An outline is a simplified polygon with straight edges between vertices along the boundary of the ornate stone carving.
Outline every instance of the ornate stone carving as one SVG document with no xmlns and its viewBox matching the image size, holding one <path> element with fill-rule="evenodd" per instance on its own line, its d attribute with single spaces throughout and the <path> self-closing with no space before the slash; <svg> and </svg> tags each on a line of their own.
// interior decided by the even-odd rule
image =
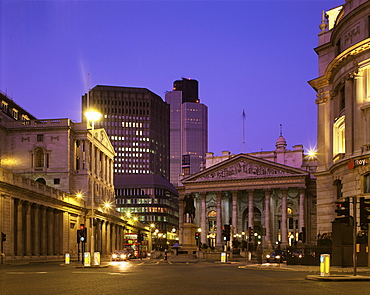
<svg viewBox="0 0 370 295">
<path fill-rule="evenodd" d="M 290 174 L 286 171 L 272 167 L 258 165 L 254 163 L 248 162 L 242 160 L 219 170 L 213 171 L 198 178 L 198 180 L 206 179 L 205 180 L 232 177 L 241 176 L 239 177 L 264 176 L 285 175 Z"/>
</svg>

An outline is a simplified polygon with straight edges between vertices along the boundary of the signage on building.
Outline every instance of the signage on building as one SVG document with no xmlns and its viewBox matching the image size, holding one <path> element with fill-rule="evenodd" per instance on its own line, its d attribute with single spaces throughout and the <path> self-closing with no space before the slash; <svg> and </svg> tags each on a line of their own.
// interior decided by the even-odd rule
<svg viewBox="0 0 370 295">
<path fill-rule="evenodd" d="M 353 169 L 356 167 L 360 166 L 364 166 L 368 164 L 370 160 L 370 158 L 362 158 L 364 159 L 360 159 L 354 160 L 355 159 L 350 159 L 348 163 L 348 169 L 352 170 Z"/>
</svg>

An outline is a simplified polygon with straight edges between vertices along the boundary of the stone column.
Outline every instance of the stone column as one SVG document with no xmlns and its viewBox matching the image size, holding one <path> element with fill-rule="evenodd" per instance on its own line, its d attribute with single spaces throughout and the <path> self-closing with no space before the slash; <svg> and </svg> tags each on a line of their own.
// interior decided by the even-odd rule
<svg viewBox="0 0 370 295">
<path fill-rule="evenodd" d="M 40 207 L 40 247 L 41 245 L 40 254 L 42 255 L 46 255 L 47 253 L 47 209 L 45 206 L 41 206 L 43 207 Z"/>
<path fill-rule="evenodd" d="M 206 199 L 207 193 L 203 192 L 201 194 L 200 192 L 201 202 L 201 243 L 204 244 L 207 242 L 207 222 L 206 203 Z"/>
<path fill-rule="evenodd" d="M 40 255 L 40 242 L 41 244 L 40 235 L 40 205 L 36 204 L 34 204 L 34 229 L 33 248 L 33 254 L 36 255 Z"/>
<path fill-rule="evenodd" d="M 112 223 L 108 223 L 107 229 L 106 242 L 106 251 L 105 253 L 106 255 L 110 253 L 112 249 L 111 248 L 111 233 Z"/>
<path fill-rule="evenodd" d="M 235 190 L 231 192 L 232 194 L 232 224 L 234 228 L 233 234 L 236 234 L 238 231 L 238 209 L 237 205 L 238 197 L 238 192 L 239 191 Z"/>
<path fill-rule="evenodd" d="M 271 240 L 270 221 L 270 206 L 271 190 L 267 189 L 265 191 L 264 189 L 265 195 L 265 223 L 266 235 L 264 239 L 266 244 L 269 245 L 271 244 Z"/>
<path fill-rule="evenodd" d="M 354 120 L 353 107 L 354 102 L 353 101 L 353 77 L 351 74 L 345 82 L 345 116 L 346 114 L 345 122 L 346 126 L 345 127 L 345 154 L 349 156 L 349 157 L 352 156 L 354 149 L 354 142 L 353 138 L 355 129 L 353 125 Z"/>
<path fill-rule="evenodd" d="M 248 203 L 249 201 L 248 210 L 248 227 L 252 228 L 253 230 L 254 226 L 254 190 L 248 190 Z"/>
<path fill-rule="evenodd" d="M 299 193 L 300 191 L 299 202 L 299 232 L 301 232 L 303 231 L 303 227 L 305 227 L 305 221 L 304 223 L 305 217 L 305 197 L 305 190 L 304 188 L 300 188 Z"/>
<path fill-rule="evenodd" d="M 54 237 L 54 229 L 55 225 L 54 216 L 54 211 L 52 208 L 48 208 L 47 213 L 47 222 L 48 226 L 47 243 L 48 246 L 47 255 L 53 255 L 54 251 Z"/>
<path fill-rule="evenodd" d="M 32 249 L 31 251 L 32 244 L 31 227 L 32 223 L 31 218 L 32 211 L 31 213 L 32 208 L 31 203 L 27 202 L 25 204 L 26 213 L 25 234 L 25 255 L 30 256 L 32 255 Z"/>
<path fill-rule="evenodd" d="M 216 192 L 217 201 L 216 214 L 216 221 L 217 225 L 216 236 L 216 246 L 217 248 L 221 248 L 222 246 L 222 209 L 221 203 L 222 199 L 222 192 Z"/>
<path fill-rule="evenodd" d="M 102 219 L 102 223 L 101 238 L 101 242 L 102 240 L 101 247 L 101 251 L 102 253 L 106 253 L 107 251 L 107 237 L 108 225 L 107 221 L 103 221 Z M 97 240 L 96 238 L 95 240 Z"/>
<path fill-rule="evenodd" d="M 17 226 L 16 230 L 17 236 L 17 251 L 16 255 L 18 256 L 22 256 L 24 253 L 24 249 L 23 222 L 23 201 L 19 199 L 16 207 L 17 217 Z"/>
<path fill-rule="evenodd" d="M 282 219 L 281 224 L 282 232 L 281 230 L 282 236 L 282 245 L 284 246 L 288 244 L 287 229 L 287 203 L 288 189 L 282 189 Z"/>
</svg>

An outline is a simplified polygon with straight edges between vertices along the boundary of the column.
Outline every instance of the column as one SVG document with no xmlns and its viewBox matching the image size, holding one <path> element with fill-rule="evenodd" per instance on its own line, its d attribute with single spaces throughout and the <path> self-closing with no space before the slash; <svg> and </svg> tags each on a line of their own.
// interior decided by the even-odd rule
<svg viewBox="0 0 370 295">
<path fill-rule="evenodd" d="M 217 248 L 221 248 L 222 246 L 222 208 L 221 204 L 222 196 L 222 192 L 216 192 L 217 201 L 216 210 L 216 220 L 217 224 L 216 237 L 216 246 Z"/>
<path fill-rule="evenodd" d="M 201 243 L 203 244 L 207 243 L 207 222 L 206 203 L 206 199 L 207 193 L 203 192 L 201 194 L 200 192 L 201 202 Z"/>
<path fill-rule="evenodd" d="M 31 203 L 27 202 L 26 204 L 25 202 L 26 212 L 26 222 L 25 226 L 26 228 L 26 232 L 25 239 L 26 237 L 25 244 L 25 253 L 27 256 L 31 256 L 32 255 L 32 251 L 31 249 L 32 245 L 31 228 L 32 223 L 31 218 L 31 210 L 32 208 Z"/>
<path fill-rule="evenodd" d="M 299 200 L 299 232 L 301 232 L 303 231 L 303 227 L 305 227 L 305 223 L 304 221 L 305 215 L 304 217 L 305 207 L 304 205 L 305 201 L 305 190 L 304 188 L 300 188 L 299 193 L 300 191 Z"/>
<path fill-rule="evenodd" d="M 232 194 L 232 224 L 234 228 L 233 234 L 236 234 L 238 231 L 238 210 L 237 205 L 238 195 L 238 191 L 236 190 L 231 192 Z"/>
<path fill-rule="evenodd" d="M 282 219 L 281 223 L 282 233 L 282 245 L 284 246 L 288 244 L 287 229 L 287 203 L 288 189 L 282 189 Z"/>
<path fill-rule="evenodd" d="M 269 245 L 271 244 L 271 240 L 270 225 L 270 206 L 271 190 L 267 189 L 265 191 L 264 189 L 265 195 L 265 227 L 266 231 L 265 242 L 266 243 Z"/>
<path fill-rule="evenodd" d="M 46 255 L 47 253 L 47 213 L 46 209 L 47 210 L 45 206 L 41 206 L 43 207 L 40 207 L 40 248 L 40 254 L 42 255 Z"/>
<path fill-rule="evenodd" d="M 54 229 L 55 225 L 54 216 L 54 211 L 52 208 L 48 208 L 47 211 L 47 223 L 48 227 L 47 234 L 47 244 L 48 246 L 47 251 L 47 255 L 53 255 L 54 251 L 53 243 L 54 239 L 53 240 L 54 234 Z"/>
<path fill-rule="evenodd" d="M 353 138 L 355 129 L 353 125 L 354 120 L 353 107 L 354 102 L 353 101 L 353 77 L 351 74 L 348 79 L 345 82 L 345 111 L 346 116 L 345 121 L 346 124 L 345 129 L 345 154 L 351 156 L 352 156 L 354 147 L 354 143 Z"/>
<path fill-rule="evenodd" d="M 16 255 L 19 256 L 23 255 L 24 253 L 24 249 L 23 230 L 23 201 L 19 199 L 16 207 L 17 213 L 17 226 L 16 230 L 17 236 L 17 248 Z"/>
<path fill-rule="evenodd" d="M 106 244 L 106 250 L 105 254 L 109 254 L 111 251 L 111 232 L 112 224 L 110 223 L 109 222 L 107 227 Z"/>
<path fill-rule="evenodd" d="M 33 254 L 36 255 L 40 255 L 40 214 L 40 205 L 36 204 L 34 204 L 34 229 L 33 248 Z"/>
<path fill-rule="evenodd" d="M 107 251 L 108 232 L 109 225 L 110 224 L 106 221 L 101 221 L 102 225 L 101 236 L 101 254 L 106 253 Z"/>
<path fill-rule="evenodd" d="M 252 228 L 253 230 L 254 226 L 254 190 L 248 190 L 248 203 L 249 201 L 248 210 L 248 227 Z"/>
</svg>

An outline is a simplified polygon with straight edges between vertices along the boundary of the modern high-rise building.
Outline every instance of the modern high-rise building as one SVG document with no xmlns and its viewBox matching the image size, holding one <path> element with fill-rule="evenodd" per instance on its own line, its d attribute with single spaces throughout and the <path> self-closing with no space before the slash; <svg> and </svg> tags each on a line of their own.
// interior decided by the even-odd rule
<svg viewBox="0 0 370 295">
<path fill-rule="evenodd" d="M 143 88 L 108 86 L 99 85 L 90 90 L 89 95 L 85 94 L 82 98 L 83 114 L 88 108 L 92 108 L 102 113 L 102 119 L 96 123 L 98 128 L 104 127 L 109 136 L 116 153 L 114 168 L 114 180 L 117 210 L 121 212 L 131 213 L 144 223 L 154 223 L 160 231 L 170 231 L 178 226 L 178 197 L 176 191 L 169 181 L 170 125 L 169 105 L 163 101 L 161 97 L 147 89 Z"/>
<path fill-rule="evenodd" d="M 182 93 L 182 103 L 188 102 L 199 103 L 198 81 L 194 79 L 184 78 L 181 79 L 183 80 L 178 80 L 174 81 L 173 86 L 173 90 L 176 91 L 181 91 Z"/>
<path fill-rule="evenodd" d="M 200 171 L 200 166 L 204 161 L 208 146 L 208 109 L 206 105 L 200 103 L 198 96 L 198 80 L 183 79 L 174 82 L 174 90 L 166 93 L 165 100 L 170 106 L 170 181 L 175 187 L 181 184 L 179 180 L 184 176 Z"/>
</svg>

